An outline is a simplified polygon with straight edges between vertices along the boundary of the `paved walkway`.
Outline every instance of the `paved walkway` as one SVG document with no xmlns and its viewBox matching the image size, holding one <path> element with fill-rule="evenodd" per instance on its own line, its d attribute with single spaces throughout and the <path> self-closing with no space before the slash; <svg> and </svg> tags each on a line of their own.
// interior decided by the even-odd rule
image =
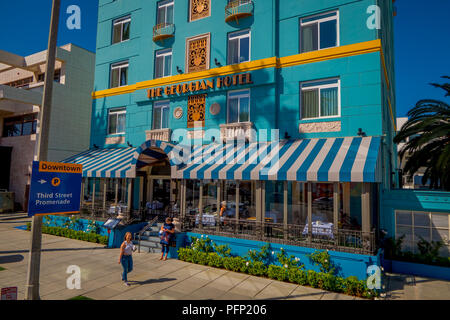
<svg viewBox="0 0 450 320">
<path fill-rule="evenodd" d="M 81 295 L 96 299 L 126 300 L 131 299 L 145 300 L 174 299 L 183 299 L 204 300 L 208 299 L 229 300 L 254 299 L 321 300 L 353 300 L 355 297 L 325 291 L 219 269 L 187 263 L 177 260 L 159 261 L 159 254 L 134 253 L 134 271 L 129 274 L 130 287 L 124 286 L 121 281 L 121 267 L 118 263 L 118 249 L 107 249 L 102 245 L 43 234 L 42 245 L 40 287 L 41 299 L 66 299 Z M 7 270 L 0 271 L 0 287 L 18 286 L 19 299 L 24 299 L 27 270 L 30 233 L 13 227 L 23 225 L 29 219 L 0 220 L 0 266 Z M 393 292 L 387 295 L 393 299 L 450 299 L 450 282 L 416 278 L 413 284 L 399 276 L 390 282 Z M 78 265 L 81 270 L 81 289 L 66 289 L 66 280 L 71 275 L 65 272 L 70 265 Z"/>
</svg>

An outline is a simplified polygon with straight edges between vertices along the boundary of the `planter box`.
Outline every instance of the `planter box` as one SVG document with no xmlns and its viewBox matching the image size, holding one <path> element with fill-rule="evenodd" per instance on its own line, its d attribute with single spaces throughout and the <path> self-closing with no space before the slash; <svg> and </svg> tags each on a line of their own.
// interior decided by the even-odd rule
<svg viewBox="0 0 450 320">
<path fill-rule="evenodd" d="M 383 260 L 383 266 L 386 271 L 396 273 L 406 274 L 424 277 L 446 280 L 450 280 L 450 268 L 446 267 L 437 266 L 421 264 L 417 263 L 406 262 L 393 260 Z"/>
</svg>

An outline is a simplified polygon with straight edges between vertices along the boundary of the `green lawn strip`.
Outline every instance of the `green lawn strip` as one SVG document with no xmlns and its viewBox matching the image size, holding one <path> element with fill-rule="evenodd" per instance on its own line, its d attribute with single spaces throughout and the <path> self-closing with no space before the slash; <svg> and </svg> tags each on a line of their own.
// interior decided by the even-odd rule
<svg viewBox="0 0 450 320">
<path fill-rule="evenodd" d="M 0 266 L 0 271 L 6 270 L 6 269 Z"/>
</svg>

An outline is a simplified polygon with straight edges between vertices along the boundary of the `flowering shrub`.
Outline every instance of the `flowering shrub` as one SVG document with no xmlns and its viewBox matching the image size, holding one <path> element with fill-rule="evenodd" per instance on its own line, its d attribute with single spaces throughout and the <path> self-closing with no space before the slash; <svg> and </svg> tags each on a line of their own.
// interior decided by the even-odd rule
<svg viewBox="0 0 450 320">
<path fill-rule="evenodd" d="M 336 269 L 334 265 L 331 261 L 330 256 L 328 252 L 328 250 L 324 251 L 317 251 L 313 253 L 308 255 L 311 261 L 316 265 L 320 267 L 320 271 L 323 273 L 335 274 Z"/>
<path fill-rule="evenodd" d="M 221 246 L 217 246 L 207 237 L 196 238 L 192 236 L 192 243 L 190 247 L 178 249 L 178 258 L 184 261 L 225 269 L 236 272 L 241 272 L 257 276 L 262 276 L 281 281 L 287 281 L 301 285 L 306 285 L 316 288 L 366 298 L 372 298 L 379 295 L 377 291 L 368 289 L 365 281 L 352 276 L 345 279 L 334 275 L 336 268 L 330 259 L 330 254 L 326 251 L 317 251 L 309 256 L 315 264 L 320 266 L 321 272 L 316 272 L 312 270 L 304 270 L 304 266 L 298 258 L 292 255 L 288 257 L 285 250 L 281 248 L 280 252 L 276 254 L 279 265 L 269 264 L 271 253 L 273 257 L 276 252 L 270 250 L 270 244 L 264 245 L 259 253 L 255 250 L 250 250 L 245 257 L 236 256 L 232 257 L 230 248 L 225 245 Z"/>
</svg>

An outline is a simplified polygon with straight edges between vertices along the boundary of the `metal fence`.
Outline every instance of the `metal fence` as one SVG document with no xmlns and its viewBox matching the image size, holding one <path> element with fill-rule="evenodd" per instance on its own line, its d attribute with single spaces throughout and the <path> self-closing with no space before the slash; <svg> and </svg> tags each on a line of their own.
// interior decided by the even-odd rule
<svg viewBox="0 0 450 320">
<path fill-rule="evenodd" d="M 327 249 L 336 251 L 367 254 L 374 254 L 376 251 L 375 232 L 364 232 L 357 230 L 334 229 L 327 232 L 322 232 L 313 227 L 311 232 L 308 231 L 308 225 L 294 225 L 290 224 L 286 225 L 277 223 L 264 223 L 248 220 L 243 220 L 227 219 L 220 221 L 218 219 L 213 223 L 203 223 L 199 224 L 198 216 L 187 216 L 180 219 L 182 226 L 182 230 L 192 232 L 214 235 L 269 242 L 320 249 Z"/>
</svg>

